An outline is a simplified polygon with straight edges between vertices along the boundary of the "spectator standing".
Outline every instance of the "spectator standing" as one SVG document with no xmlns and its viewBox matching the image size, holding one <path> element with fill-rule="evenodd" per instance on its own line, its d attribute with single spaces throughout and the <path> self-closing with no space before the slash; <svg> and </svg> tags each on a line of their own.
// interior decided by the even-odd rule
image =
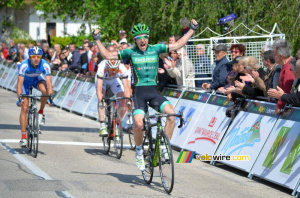
<svg viewBox="0 0 300 198">
<path fill-rule="evenodd" d="M 186 34 L 190 29 L 189 24 L 190 26 L 190 22 L 189 19 L 185 17 L 186 18 L 181 18 L 180 21 L 181 27 L 182 25 L 182 30 L 181 34 L 182 36 Z M 187 45 L 193 45 L 193 42 L 187 42 Z"/>
<path fill-rule="evenodd" d="M 82 53 L 80 59 L 81 69 L 80 73 L 85 74 L 86 74 L 86 73 L 88 69 L 89 60 L 90 60 L 92 55 L 92 51 L 90 49 L 89 44 L 88 42 L 84 42 L 83 46 L 84 50 L 84 51 L 83 55 Z"/>
<path fill-rule="evenodd" d="M 68 50 L 70 49 L 66 47 L 62 52 L 62 53 L 65 57 L 66 62 L 67 60 L 67 66 L 68 64 L 67 68 L 71 71 L 75 73 L 78 73 L 80 69 L 80 56 L 79 52 L 75 50 L 75 51 L 72 53 Z M 66 68 L 64 67 L 66 66 L 62 65 L 62 69 Z M 76 55 L 74 56 L 73 57 L 73 53 Z"/>
<path fill-rule="evenodd" d="M 127 44 L 127 37 L 126 39 L 127 35 L 125 30 L 120 30 L 119 33 L 119 37 L 120 39 L 118 43 L 121 44 L 122 42 L 126 42 Z"/>
<path fill-rule="evenodd" d="M 291 66 L 291 67 L 296 78 L 293 83 L 292 90 L 291 88 L 290 94 L 286 93 L 285 92 L 285 91 L 278 86 L 277 88 L 268 90 L 268 95 L 275 98 L 280 100 L 283 102 L 291 104 L 296 106 L 300 106 L 300 79 L 300 59 L 296 58 L 292 58 L 290 62 Z"/>
<path fill-rule="evenodd" d="M 29 58 L 28 49 L 28 47 L 27 49 L 24 43 L 20 43 L 22 44 L 20 46 L 24 53 L 23 57 L 25 58 L 23 59 L 28 59 Z"/>
<path fill-rule="evenodd" d="M 207 78 L 211 77 L 211 74 L 207 74 L 208 73 L 211 73 L 210 68 L 211 70 L 210 63 L 210 62 L 208 58 L 205 54 L 205 46 L 201 44 L 198 44 L 196 47 L 196 51 L 197 57 L 195 65 L 195 73 L 196 73 L 195 77 L 198 78 Z M 195 80 L 195 83 L 196 87 L 202 87 L 202 84 L 210 82 L 209 80 Z M 202 73 L 206 73 L 206 74 L 200 74 Z"/>
<path fill-rule="evenodd" d="M 7 58 L 7 62 L 11 63 L 15 62 L 19 62 L 19 57 L 17 51 L 17 49 L 13 47 L 13 49 L 12 47 L 9 51 L 9 54 Z"/>
<path fill-rule="evenodd" d="M 164 60 L 166 64 L 164 65 L 168 73 L 172 78 L 176 78 L 176 81 L 178 85 L 183 85 L 183 68 L 182 63 L 184 60 L 184 72 L 185 78 L 194 78 L 193 73 L 194 73 L 193 70 L 194 69 L 192 64 L 187 56 L 185 56 L 181 53 L 181 49 L 178 49 L 180 50 L 170 52 L 170 57 L 171 55 L 172 60 L 165 58 L 165 60 Z M 193 86 L 193 82 L 190 80 L 191 81 L 187 81 L 186 86 L 190 86 L 191 87 Z"/>
<path fill-rule="evenodd" d="M 43 53 L 42 58 L 46 60 L 48 62 L 50 62 L 51 58 L 50 60 L 50 56 L 48 52 L 49 48 L 49 45 L 46 43 L 44 43 L 43 46 Z"/>
<path fill-rule="evenodd" d="M 292 58 L 291 55 L 291 48 L 289 44 L 286 40 L 277 40 L 273 45 L 273 49 L 275 61 L 277 64 L 282 65 L 282 68 L 280 73 L 279 82 L 279 87 L 286 93 L 290 93 L 291 88 L 295 79 L 295 76 L 292 71 L 290 62 Z M 280 115 L 280 110 L 284 107 L 285 103 L 283 101 L 279 100 L 277 103 L 275 112 Z"/>
<path fill-rule="evenodd" d="M 4 59 L 7 59 L 8 53 L 8 51 L 7 46 L 5 42 L 2 42 L 2 50 Z"/>
<path fill-rule="evenodd" d="M 226 65 L 229 62 L 227 58 L 227 46 L 226 46 L 222 44 L 216 46 L 211 50 L 214 50 L 215 58 L 216 58 L 214 63 L 215 65 L 213 72 L 213 78 L 211 83 L 203 83 L 202 86 L 203 89 L 212 89 L 216 90 L 221 87 L 223 87 L 225 86 L 226 78 L 228 74 L 228 69 Z"/>
<path fill-rule="evenodd" d="M 176 42 L 175 36 L 174 35 L 170 35 L 172 36 L 169 36 L 169 44 L 172 44 Z"/>
</svg>

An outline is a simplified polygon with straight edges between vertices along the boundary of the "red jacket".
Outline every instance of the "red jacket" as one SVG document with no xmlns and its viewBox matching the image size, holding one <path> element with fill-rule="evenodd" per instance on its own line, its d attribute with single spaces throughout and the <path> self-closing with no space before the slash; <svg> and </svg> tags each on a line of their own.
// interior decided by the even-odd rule
<svg viewBox="0 0 300 198">
<path fill-rule="evenodd" d="M 8 54 L 7 48 L 3 48 L 3 55 L 6 60 L 7 58 L 7 52 Z"/>
<path fill-rule="evenodd" d="M 283 65 L 281 70 L 279 80 L 279 84 L 280 88 L 282 88 L 285 93 L 290 93 L 293 83 L 295 79 L 295 76 L 292 71 L 290 63 L 291 58 L 287 63 Z M 276 107 L 279 109 L 283 108 L 285 104 L 285 103 L 280 100 L 278 100 Z"/>
</svg>

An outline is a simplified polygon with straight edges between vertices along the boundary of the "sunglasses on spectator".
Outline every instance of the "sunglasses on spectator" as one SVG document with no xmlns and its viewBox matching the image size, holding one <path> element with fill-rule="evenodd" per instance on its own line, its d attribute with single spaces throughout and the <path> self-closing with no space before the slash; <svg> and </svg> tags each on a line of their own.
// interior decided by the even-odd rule
<svg viewBox="0 0 300 198">
<path fill-rule="evenodd" d="M 240 52 L 237 50 L 233 50 L 232 49 L 231 54 L 238 54 Z"/>
<path fill-rule="evenodd" d="M 119 70 L 119 68 L 110 68 L 110 71 L 115 71 L 115 72 Z"/>
<path fill-rule="evenodd" d="M 34 58 L 41 59 L 42 56 L 40 55 L 32 55 L 29 57 L 36 59 Z"/>
<path fill-rule="evenodd" d="M 67 52 L 68 51 L 64 51 L 63 53 L 62 51 L 62 54 L 66 54 Z"/>
<path fill-rule="evenodd" d="M 139 36 L 133 37 L 137 40 L 140 40 L 144 39 L 144 40 L 149 38 L 149 35 L 142 35 L 144 36 Z"/>
</svg>

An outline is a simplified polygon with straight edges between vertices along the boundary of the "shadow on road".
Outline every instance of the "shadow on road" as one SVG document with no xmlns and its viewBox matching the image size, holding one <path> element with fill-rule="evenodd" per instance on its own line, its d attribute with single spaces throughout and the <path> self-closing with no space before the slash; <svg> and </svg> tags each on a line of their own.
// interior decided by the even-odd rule
<svg viewBox="0 0 300 198">
<path fill-rule="evenodd" d="M 82 172 L 72 171 L 72 173 L 88 175 L 108 175 L 116 178 L 121 182 L 131 184 L 130 187 L 134 188 L 136 186 L 144 186 L 149 187 L 149 188 L 158 192 L 165 193 L 165 192 L 161 183 L 157 182 L 153 182 L 153 180 L 151 184 L 146 184 L 142 178 L 142 175 L 127 175 L 116 173 L 105 173 L 107 174 L 100 173 L 96 173 Z M 155 177 L 154 175 L 154 179 L 159 179 L 160 181 L 160 177 Z"/>
</svg>

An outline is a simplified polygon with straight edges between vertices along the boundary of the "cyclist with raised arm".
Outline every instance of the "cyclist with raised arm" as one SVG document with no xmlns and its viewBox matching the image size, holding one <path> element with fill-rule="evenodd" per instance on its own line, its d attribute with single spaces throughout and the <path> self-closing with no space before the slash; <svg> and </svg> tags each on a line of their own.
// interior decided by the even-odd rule
<svg viewBox="0 0 300 198">
<path fill-rule="evenodd" d="M 191 29 L 180 39 L 176 42 L 168 45 L 162 44 L 151 45 L 148 43 L 150 30 L 145 24 L 140 24 L 134 25 L 131 32 L 136 45 L 133 49 L 124 49 L 123 51 L 115 52 L 108 52 L 100 41 L 100 30 L 93 31 L 92 35 L 99 49 L 102 56 L 106 59 L 131 59 L 133 66 L 134 83 L 133 94 L 134 111 L 133 114 L 135 123 L 134 136 L 136 144 L 136 166 L 143 172 L 145 168 L 142 145 L 143 137 L 142 128 L 143 130 L 143 118 L 148 109 L 147 102 L 149 102 L 149 106 L 162 113 L 172 114 L 176 112 L 168 100 L 159 94 L 157 90 L 157 84 L 156 79 L 158 71 L 158 57 L 160 53 L 165 53 L 182 48 L 193 34 L 198 27 L 198 23 L 193 19 L 191 21 Z M 173 116 L 168 118 L 165 127 L 165 131 L 169 139 L 171 139 L 175 124 L 175 119 Z"/>
<path fill-rule="evenodd" d="M 53 91 L 52 90 L 52 84 L 51 71 L 50 66 L 46 60 L 42 59 L 43 51 L 40 47 L 34 47 L 29 49 L 29 59 L 24 60 L 21 64 L 18 70 L 18 75 L 19 73 L 17 84 L 17 94 L 18 100 L 17 104 L 21 107 L 20 118 L 19 117 L 21 128 L 21 134 L 20 147 L 26 147 L 27 141 L 26 129 L 27 121 L 27 116 L 29 105 L 29 101 L 28 97 L 21 98 L 20 95 L 25 93 L 26 95 L 30 94 L 30 87 L 32 86 L 42 92 L 43 95 L 52 95 Z M 39 113 L 42 116 L 39 116 L 39 124 L 44 126 L 45 122 L 45 115 L 43 115 L 43 111 L 48 98 L 42 97 L 41 102 Z M 51 97 L 49 105 L 52 106 L 52 99 Z"/>
<path fill-rule="evenodd" d="M 102 100 L 105 96 L 107 85 L 108 85 L 115 96 L 120 97 L 130 97 L 130 87 L 128 77 L 128 72 L 125 66 L 118 60 L 103 60 L 98 66 L 96 77 L 96 90 L 98 101 L 98 112 L 100 124 L 100 136 L 108 136 L 107 127 L 105 123 L 105 107 Z M 119 110 L 121 118 L 123 118 L 126 112 L 126 100 L 120 100 Z M 116 51 L 113 46 L 108 46 L 107 49 L 110 53 Z"/>
</svg>

